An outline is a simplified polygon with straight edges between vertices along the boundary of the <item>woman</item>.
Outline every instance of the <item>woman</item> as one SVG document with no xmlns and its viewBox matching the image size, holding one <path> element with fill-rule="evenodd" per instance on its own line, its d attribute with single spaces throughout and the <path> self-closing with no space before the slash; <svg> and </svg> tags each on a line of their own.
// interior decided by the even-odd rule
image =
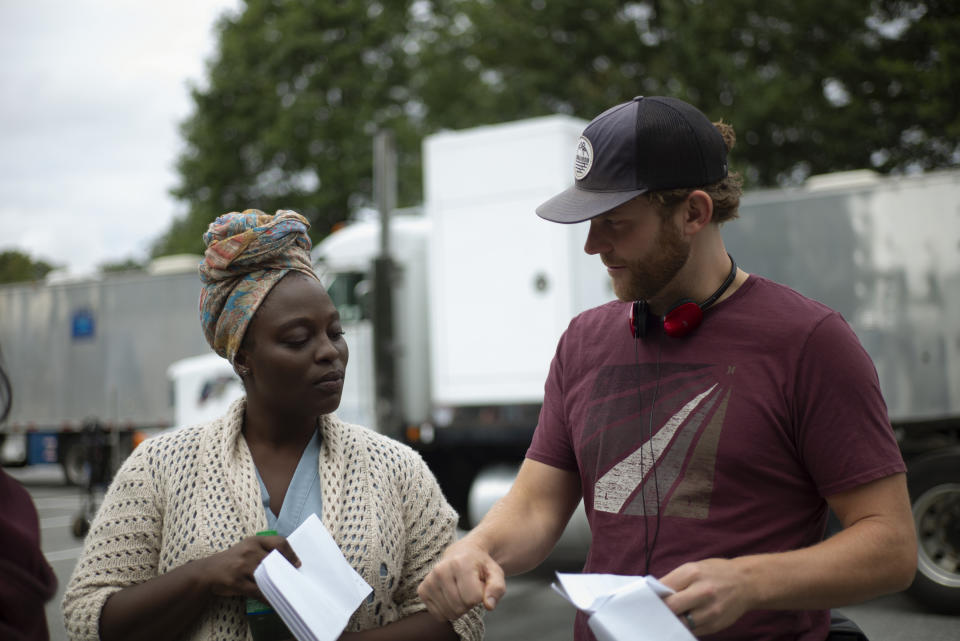
<svg viewBox="0 0 960 641">
<path fill-rule="evenodd" d="M 211 348 L 232 362 L 247 392 L 222 418 L 148 440 L 132 453 L 116 476 L 95 519 L 63 600 L 67 629 L 72 639 L 248 639 L 244 598 L 260 598 L 252 573 L 267 552 L 276 549 L 294 563 L 298 562 L 285 537 L 315 511 L 353 566 L 374 589 L 353 615 L 341 639 L 480 639 L 484 629 L 476 611 L 452 623 L 437 621 L 427 613 L 415 590 L 455 534 L 455 515 L 420 457 L 404 445 L 362 427 L 341 423 L 332 412 L 339 406 L 348 352 L 337 310 L 312 270 L 306 218 L 285 210 L 273 217 L 251 209 L 219 217 L 204 236 L 208 248 L 201 267 L 201 323 Z M 278 531 L 279 536 L 254 536 L 267 528 Z"/>
</svg>

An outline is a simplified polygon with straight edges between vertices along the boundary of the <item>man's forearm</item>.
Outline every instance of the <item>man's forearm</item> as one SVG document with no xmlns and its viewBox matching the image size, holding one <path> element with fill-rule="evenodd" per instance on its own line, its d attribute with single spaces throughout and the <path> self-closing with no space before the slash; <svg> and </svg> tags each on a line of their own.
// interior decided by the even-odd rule
<svg viewBox="0 0 960 641">
<path fill-rule="evenodd" d="M 750 586 L 752 609 L 823 609 L 856 603 L 884 594 L 901 590 L 909 586 L 916 568 L 916 540 L 900 525 L 879 519 L 864 519 L 822 542 L 808 548 L 782 553 L 746 556 L 733 560 L 745 575 L 745 585 Z"/>
<path fill-rule="evenodd" d="M 559 538 L 559 534 L 554 535 L 549 527 L 536 524 L 534 519 L 502 500 L 491 509 L 480 524 L 464 538 L 468 540 L 486 551 L 503 569 L 505 575 L 516 575 L 534 568 L 545 559 Z"/>
<path fill-rule="evenodd" d="M 555 544 L 580 498 L 580 482 L 576 473 L 529 460 L 524 462 L 510 491 L 490 511 L 472 532 L 446 549 L 440 560 L 418 587 L 418 593 L 432 615 L 439 620 L 454 620 L 479 603 L 491 611 L 506 591 L 505 576 L 532 569 L 547 556 Z"/>
<path fill-rule="evenodd" d="M 831 496 L 826 499 L 845 528 L 839 534 L 808 548 L 778 553 L 747 555 L 731 559 L 711 558 L 684 564 L 662 577 L 663 582 L 678 592 L 666 598 L 666 604 L 700 634 L 711 634 L 730 626 L 746 612 L 753 610 L 825 609 L 847 605 L 908 587 L 916 569 L 916 537 L 903 474 L 896 474 Z"/>
<path fill-rule="evenodd" d="M 547 557 L 559 539 L 579 500 L 579 482 L 573 477 L 566 481 L 567 487 L 557 487 L 557 492 L 550 502 L 544 500 L 542 494 L 535 496 L 525 491 L 526 484 L 515 484 L 513 489 L 491 508 L 480 524 L 465 537 L 486 551 L 503 569 L 506 575 L 514 575 L 533 569 Z"/>
</svg>

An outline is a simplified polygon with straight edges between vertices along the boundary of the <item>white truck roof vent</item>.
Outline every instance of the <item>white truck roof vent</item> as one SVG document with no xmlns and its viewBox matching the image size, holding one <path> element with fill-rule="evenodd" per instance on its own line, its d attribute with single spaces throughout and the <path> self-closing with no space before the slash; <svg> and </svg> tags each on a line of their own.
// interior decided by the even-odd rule
<svg viewBox="0 0 960 641">
<path fill-rule="evenodd" d="M 880 175 L 872 170 L 865 169 L 825 174 L 814 175 L 807 178 L 804 184 L 807 191 L 819 191 L 837 189 L 845 189 L 853 187 L 864 187 L 877 184 L 880 180 Z"/>
<path fill-rule="evenodd" d="M 147 272 L 152 275 L 156 275 L 189 272 L 191 271 L 196 272 L 203 256 L 192 254 L 175 254 L 156 258 L 150 262 L 147 268 Z"/>
</svg>

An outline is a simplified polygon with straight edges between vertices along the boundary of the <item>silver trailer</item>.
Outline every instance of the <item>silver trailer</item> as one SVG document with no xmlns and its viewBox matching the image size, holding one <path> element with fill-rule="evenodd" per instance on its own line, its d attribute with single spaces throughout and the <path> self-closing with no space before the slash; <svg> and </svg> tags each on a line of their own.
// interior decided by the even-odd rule
<svg viewBox="0 0 960 641">
<path fill-rule="evenodd" d="M 86 477 L 82 434 L 85 428 L 100 427 L 107 436 L 114 467 L 131 449 L 139 432 L 144 435 L 172 424 L 173 412 L 166 369 L 174 361 L 208 351 L 198 320 L 199 278 L 196 271 L 199 256 L 161 259 L 144 272 L 109 273 L 77 280 L 15 284 L 0 287 L 0 350 L 12 383 L 13 397 L 12 413 L 0 429 L 5 464 L 61 463 L 69 483 L 79 483 Z"/>
<path fill-rule="evenodd" d="M 902 428 L 936 427 L 939 422 L 960 416 L 960 171 L 946 171 L 919 175 L 882 178 L 870 172 L 850 172 L 812 178 L 803 188 L 746 193 L 739 218 L 724 227 L 724 237 L 729 251 L 746 271 L 754 272 L 790 286 L 844 314 L 875 363 L 893 424 Z"/>
<path fill-rule="evenodd" d="M 918 572 L 911 591 L 928 605 L 945 612 L 960 613 L 960 170 L 882 178 L 868 171 L 841 173 L 812 178 L 803 188 L 751 192 L 744 197 L 740 219 L 725 226 L 724 235 L 728 249 L 743 268 L 788 285 L 844 314 L 875 363 L 893 427 L 908 465 L 908 481 L 919 542 Z"/>
</svg>

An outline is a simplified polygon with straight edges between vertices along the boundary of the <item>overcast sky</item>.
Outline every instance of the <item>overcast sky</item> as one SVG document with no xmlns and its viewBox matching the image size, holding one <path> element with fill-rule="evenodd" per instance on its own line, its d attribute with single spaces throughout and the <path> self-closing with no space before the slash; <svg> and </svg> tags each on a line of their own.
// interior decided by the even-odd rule
<svg viewBox="0 0 960 641">
<path fill-rule="evenodd" d="M 175 183 L 174 163 L 182 145 L 177 126 L 191 111 L 187 81 L 203 82 L 206 61 L 215 50 L 214 23 L 225 11 L 236 11 L 240 0 L 166 0 L 159 2 L 133 2 L 129 0 L 0 0 L 0 251 L 15 248 L 76 273 L 88 272 L 101 263 L 146 258 L 149 245 L 183 209 L 166 193 Z"/>
</svg>

